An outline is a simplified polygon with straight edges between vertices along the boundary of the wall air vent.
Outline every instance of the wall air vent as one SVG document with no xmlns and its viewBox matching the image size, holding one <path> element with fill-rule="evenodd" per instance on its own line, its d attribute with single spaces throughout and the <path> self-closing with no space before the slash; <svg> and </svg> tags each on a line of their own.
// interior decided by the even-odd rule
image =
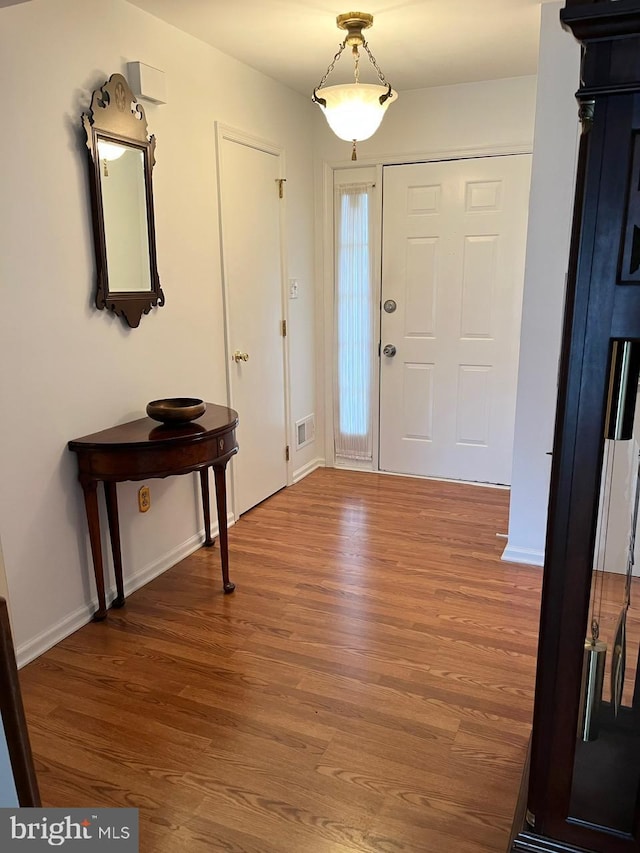
<svg viewBox="0 0 640 853">
<path fill-rule="evenodd" d="M 307 445 L 313 441 L 315 437 L 315 415 L 312 414 L 296 422 L 296 449 L 299 449 Z"/>
</svg>

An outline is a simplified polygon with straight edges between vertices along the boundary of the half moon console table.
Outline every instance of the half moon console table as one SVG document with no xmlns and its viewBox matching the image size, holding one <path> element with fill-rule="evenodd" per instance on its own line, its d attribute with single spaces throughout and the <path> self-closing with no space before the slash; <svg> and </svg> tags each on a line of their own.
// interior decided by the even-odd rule
<svg viewBox="0 0 640 853">
<path fill-rule="evenodd" d="M 200 475 L 205 529 L 205 546 L 212 546 L 215 540 L 210 535 L 210 510 L 208 468 L 213 467 L 215 482 L 224 593 L 232 593 L 236 586 L 229 581 L 226 494 L 226 464 L 238 450 L 235 432 L 239 417 L 234 410 L 207 402 L 206 412 L 194 422 L 177 425 L 162 425 L 146 417 L 70 441 L 68 447 L 78 458 L 79 479 L 83 489 L 98 598 L 98 608 L 93 620 L 102 621 L 107 615 L 97 491 L 98 483 L 103 481 L 117 591 L 117 596 L 111 605 L 117 609 L 125 603 L 116 487 L 116 483 L 183 474 L 197 471 Z"/>
</svg>

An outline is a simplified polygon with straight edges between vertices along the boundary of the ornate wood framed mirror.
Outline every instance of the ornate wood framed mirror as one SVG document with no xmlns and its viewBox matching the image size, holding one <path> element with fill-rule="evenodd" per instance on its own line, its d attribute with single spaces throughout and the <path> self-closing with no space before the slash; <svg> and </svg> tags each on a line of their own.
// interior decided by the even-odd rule
<svg viewBox="0 0 640 853">
<path fill-rule="evenodd" d="M 83 118 L 89 157 L 89 174 L 97 272 L 96 307 L 116 312 L 133 328 L 139 325 L 142 314 L 146 314 L 155 306 L 162 306 L 165 302 L 157 271 L 152 185 L 152 170 L 155 163 L 155 136 L 149 136 L 144 109 L 137 101 L 126 80 L 121 74 L 113 74 L 103 86 L 93 92 L 90 110 Z"/>
</svg>

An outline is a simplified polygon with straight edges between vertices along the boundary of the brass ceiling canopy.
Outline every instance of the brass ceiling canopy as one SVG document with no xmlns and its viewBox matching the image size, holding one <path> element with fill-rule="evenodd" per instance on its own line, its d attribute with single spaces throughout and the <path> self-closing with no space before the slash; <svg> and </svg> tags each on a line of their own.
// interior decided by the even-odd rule
<svg viewBox="0 0 640 853">
<path fill-rule="evenodd" d="M 336 21 L 338 28 L 347 30 L 346 43 L 350 46 L 361 46 L 364 42 L 364 38 L 362 34 L 362 30 L 370 28 L 373 24 L 373 15 L 361 12 L 349 12 L 338 15 Z"/>
</svg>

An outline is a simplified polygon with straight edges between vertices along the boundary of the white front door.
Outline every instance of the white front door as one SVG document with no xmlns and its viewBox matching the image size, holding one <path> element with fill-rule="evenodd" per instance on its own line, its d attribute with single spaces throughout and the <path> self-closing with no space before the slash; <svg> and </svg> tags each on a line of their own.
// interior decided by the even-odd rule
<svg viewBox="0 0 640 853">
<path fill-rule="evenodd" d="M 238 442 L 239 452 L 232 462 L 234 513 L 238 516 L 286 485 L 287 479 L 286 446 L 284 341 L 282 334 L 283 311 L 279 184 L 281 166 L 279 152 L 239 141 L 219 129 L 218 137 L 220 168 L 222 247 L 227 317 L 227 353 L 230 364 L 230 404 L 239 414 Z M 234 359 L 235 352 L 242 357 Z"/>
<path fill-rule="evenodd" d="M 380 390 L 380 469 L 392 472 L 493 483 L 510 483 L 531 156 L 521 155 L 384 167 L 382 290 Z M 384 355 L 385 345 L 395 346 L 395 355 Z"/>
</svg>

